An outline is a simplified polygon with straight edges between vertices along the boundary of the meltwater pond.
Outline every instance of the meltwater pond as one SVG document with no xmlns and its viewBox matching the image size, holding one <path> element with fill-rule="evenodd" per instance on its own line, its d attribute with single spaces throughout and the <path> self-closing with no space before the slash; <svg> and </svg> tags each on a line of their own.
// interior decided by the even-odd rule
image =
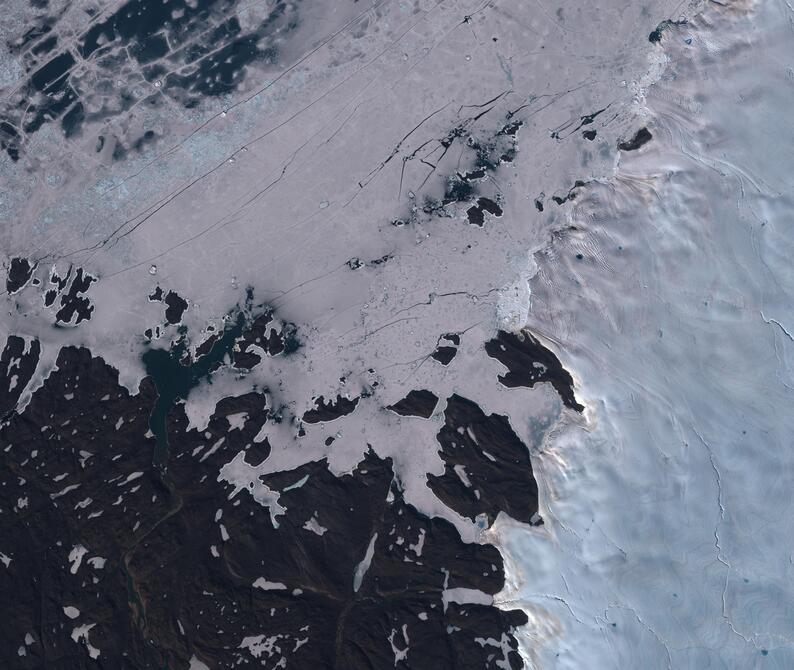
<svg viewBox="0 0 794 670">
<path fill-rule="evenodd" d="M 246 324 L 245 314 L 241 311 L 215 339 L 207 352 L 192 361 L 184 362 L 187 350 L 184 340 L 174 344 L 170 349 L 156 348 L 147 349 L 142 358 L 147 374 L 153 379 L 157 392 L 157 399 L 152 409 L 149 421 L 150 430 L 158 441 L 154 456 L 155 465 L 162 469 L 166 468 L 168 452 L 167 417 L 175 402 L 179 400 L 186 400 L 191 390 L 210 375 L 231 351 Z"/>
</svg>

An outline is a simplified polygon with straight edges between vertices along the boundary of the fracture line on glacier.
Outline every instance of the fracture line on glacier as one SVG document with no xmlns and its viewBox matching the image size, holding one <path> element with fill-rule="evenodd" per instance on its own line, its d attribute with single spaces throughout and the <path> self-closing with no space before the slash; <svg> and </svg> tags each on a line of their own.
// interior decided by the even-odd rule
<svg viewBox="0 0 794 670">
<path fill-rule="evenodd" d="M 714 529 L 715 546 L 717 550 L 717 560 L 726 567 L 725 579 L 721 596 L 722 618 L 734 634 L 741 638 L 745 643 L 752 644 L 757 647 L 755 641 L 749 638 L 737 630 L 728 615 L 726 599 L 729 578 L 732 567 L 724 558 L 719 533 L 719 526 L 724 521 L 725 509 L 722 498 L 722 479 L 721 474 L 716 464 L 712 448 L 692 424 L 691 427 L 708 453 L 711 466 L 715 474 L 718 492 L 717 499 L 720 511 L 720 515 Z"/>
<path fill-rule="evenodd" d="M 794 337 L 790 331 L 779 321 L 773 318 L 767 318 L 761 309 L 760 314 L 764 322 L 769 325 L 776 325 L 786 336 L 790 340 L 794 342 Z"/>
<path fill-rule="evenodd" d="M 606 622 L 608 618 L 608 612 L 611 608 L 628 610 L 633 613 L 637 621 L 665 648 L 668 664 L 667 663 L 668 670 L 672 670 L 672 658 L 670 650 L 666 640 L 659 635 L 652 627 L 643 620 L 637 612 L 636 609 L 628 605 L 617 604 L 613 603 L 605 610 L 603 620 Z"/>
</svg>

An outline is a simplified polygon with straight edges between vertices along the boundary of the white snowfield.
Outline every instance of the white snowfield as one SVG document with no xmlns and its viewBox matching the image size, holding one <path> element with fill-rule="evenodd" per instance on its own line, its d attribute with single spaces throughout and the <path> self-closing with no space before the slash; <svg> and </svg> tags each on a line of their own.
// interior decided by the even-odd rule
<svg viewBox="0 0 794 670">
<path fill-rule="evenodd" d="M 93 158 L 91 126 L 65 150 L 54 125 L 39 132 L 18 165 L 0 157 L 0 250 L 39 261 L 39 277 L 75 263 L 99 279 L 87 292 L 95 308 L 90 321 L 56 330 L 35 286 L 6 297 L 0 332 L 39 337 L 43 359 L 22 401 L 42 383 L 63 344 L 84 344 L 120 370 L 121 381 L 134 391 L 143 375 L 144 329 L 160 326 L 165 347 L 177 330 L 164 324 L 163 304 L 146 299 L 156 286 L 177 292 L 190 303 L 182 319 L 195 348 L 245 296 L 247 287 L 297 326 L 302 347 L 294 356 L 267 358 L 244 377 L 225 369 L 187 398 L 187 412 L 197 430 L 222 397 L 268 387 L 270 404 L 300 417 L 317 398 L 372 391 L 347 418 L 309 426 L 298 445 L 291 423 L 263 427 L 274 453 L 256 468 L 232 458 L 222 473 L 246 496 L 244 482 L 327 455 L 333 472 L 351 471 L 368 447 L 392 458 L 411 505 L 453 521 L 468 541 L 495 541 L 504 552 L 510 580 L 495 602 L 527 611 L 531 622 L 520 634 L 528 667 L 541 669 L 794 668 L 794 522 L 791 507 L 794 419 L 789 363 L 794 353 L 794 235 L 790 232 L 794 93 L 794 11 L 787 1 L 678 3 L 421 0 L 412 4 L 381 0 L 340 21 L 302 57 L 288 44 L 294 67 L 267 73 L 270 80 L 199 111 L 173 107 L 173 117 L 149 119 L 142 107 L 130 110 L 128 124 L 156 123 L 165 140 L 117 164 Z M 433 498 L 424 478 L 443 469 L 435 440 L 446 398 L 454 392 L 472 399 L 486 412 L 506 414 L 519 437 L 531 447 L 545 525 L 531 529 L 502 518 L 486 533 Z M 499 199 L 504 214 L 472 227 L 461 205 L 398 227 L 391 223 L 443 193 L 446 177 L 473 168 L 465 134 L 488 142 L 510 117 L 521 122 L 516 155 L 482 181 Z M 574 377 L 585 417 L 569 416 L 550 387 L 507 390 L 496 379 L 505 369 L 481 350 L 498 328 L 517 329 L 525 322 L 551 347 Z M 417 388 L 429 388 L 442 399 L 431 420 L 402 419 L 382 409 Z M 428 359 L 441 333 L 462 333 L 459 353 L 448 368 Z M 616 149 L 645 125 L 654 138 L 636 152 Z M 240 643 L 256 658 L 275 646 L 261 636 Z M 689 23 L 665 27 L 660 45 L 647 40 L 660 21 L 686 18 Z M 448 153 L 439 141 L 461 123 L 467 131 Z M 277 494 L 264 487 L 255 497 L 280 515 Z M 576 181 L 583 181 L 574 200 L 557 206 Z M 1 84 L 14 86 L 14 67 L 6 67 Z M 88 644 L 88 624 L 72 633 Z M 353 271 L 351 257 L 366 263 Z"/>
</svg>

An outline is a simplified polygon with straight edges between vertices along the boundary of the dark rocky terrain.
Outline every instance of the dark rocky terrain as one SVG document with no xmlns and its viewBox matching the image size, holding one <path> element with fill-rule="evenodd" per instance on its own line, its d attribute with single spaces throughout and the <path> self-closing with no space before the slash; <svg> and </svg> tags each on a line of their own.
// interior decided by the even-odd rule
<svg viewBox="0 0 794 670">
<path fill-rule="evenodd" d="M 5 454 L 0 484 L 1 590 L 4 611 L 13 613 L 0 634 L 5 668 L 187 668 L 193 658 L 211 667 L 280 667 L 283 658 L 291 668 L 521 668 L 512 631 L 527 620 L 521 611 L 503 611 L 487 604 L 459 604 L 445 597 L 446 590 L 462 588 L 493 595 L 503 587 L 502 558 L 493 546 L 464 543 L 453 526 L 442 519 L 428 518 L 404 501 L 390 462 L 370 449 L 354 472 L 337 478 L 322 460 L 260 477 L 285 510 L 276 518 L 245 493 L 237 494 L 217 476 L 220 468 L 242 449 L 247 463 L 256 465 L 269 456 L 270 445 L 253 439 L 271 413 L 264 395 L 251 393 L 220 402 L 205 431 L 189 430 L 182 404 L 175 404 L 169 412 L 167 468 L 154 467 L 157 441 L 149 430 L 149 418 L 158 395 L 152 379 L 146 378 L 135 396 L 119 385 L 117 372 L 84 348 L 62 348 L 55 369 L 20 414 L 13 410 L 15 393 L 6 391 L 0 446 Z M 484 415 L 473 403 L 453 395 L 446 408 L 447 425 L 438 437 L 448 468 L 463 464 L 481 497 L 477 500 L 453 472 L 428 483 L 449 506 L 471 517 L 484 511 L 491 518 L 500 510 L 527 521 L 536 509 L 536 491 L 527 452 L 502 417 Z M 18 387 L 23 387 L 36 362 L 36 342 L 22 355 L 22 339 L 11 337 L 2 356 L 6 379 L 9 358 L 20 358 Z M 463 437 L 461 449 L 453 448 L 458 426 L 471 426 L 482 448 Z M 232 430 L 230 416 L 244 413 L 244 424 Z M 516 498 L 506 490 L 524 489 Z"/>
<path fill-rule="evenodd" d="M 566 406 L 580 413 L 585 409 L 575 398 L 572 377 L 553 353 L 541 344 L 539 340 L 526 329 L 519 334 L 500 331 L 495 338 L 486 343 L 485 348 L 487 354 L 496 359 L 508 368 L 508 373 L 499 376 L 499 381 L 508 388 L 524 387 L 533 388 L 537 383 L 550 382 Z"/>
</svg>

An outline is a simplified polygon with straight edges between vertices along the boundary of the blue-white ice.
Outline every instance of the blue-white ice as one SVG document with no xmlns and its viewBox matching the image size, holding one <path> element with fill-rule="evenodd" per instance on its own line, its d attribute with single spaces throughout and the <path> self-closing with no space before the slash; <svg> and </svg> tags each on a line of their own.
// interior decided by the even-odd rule
<svg viewBox="0 0 794 670">
<path fill-rule="evenodd" d="M 505 523 L 497 532 L 511 555 L 513 579 L 503 599 L 524 602 L 533 619 L 525 638 L 534 667 L 562 669 L 794 668 L 794 518 L 792 511 L 794 411 L 794 294 L 792 204 L 794 192 L 794 12 L 787 2 L 711 3 L 696 20 L 665 33 L 665 49 L 670 61 L 659 83 L 645 91 L 644 108 L 655 139 L 637 154 L 621 154 L 613 180 L 593 186 L 570 218 L 581 229 L 537 255 L 540 270 L 532 282 L 531 325 L 557 343 L 562 360 L 576 376 L 587 411 L 587 422 L 569 425 L 548 439 L 538 460 L 546 526 L 541 530 L 516 529 Z"/>
</svg>

